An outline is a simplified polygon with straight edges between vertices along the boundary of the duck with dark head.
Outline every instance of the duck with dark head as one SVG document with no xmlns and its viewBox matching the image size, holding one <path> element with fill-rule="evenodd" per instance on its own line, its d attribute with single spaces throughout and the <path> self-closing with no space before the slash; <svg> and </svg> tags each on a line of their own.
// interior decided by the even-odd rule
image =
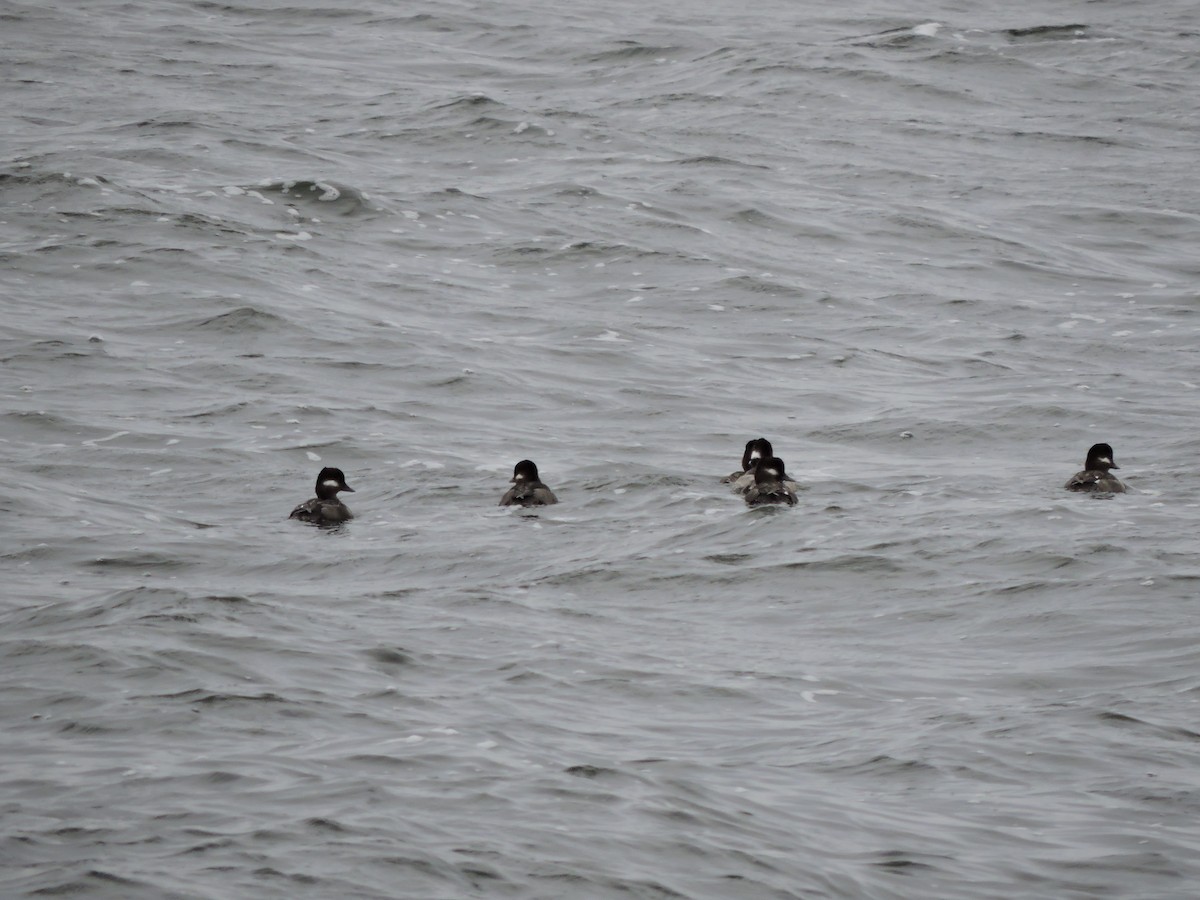
<svg viewBox="0 0 1200 900">
<path fill-rule="evenodd" d="M 526 458 L 515 465 L 511 481 L 513 485 L 503 496 L 499 504 L 501 506 L 519 505 L 525 507 L 550 505 L 558 502 L 557 498 L 550 488 L 541 482 L 536 464 Z"/>
<path fill-rule="evenodd" d="M 295 507 L 289 517 L 310 523 L 325 525 L 341 523 L 353 518 L 353 512 L 336 496 L 340 491 L 355 492 L 353 488 L 347 485 L 342 470 L 330 467 L 324 467 L 316 478 L 315 497 Z"/>
<path fill-rule="evenodd" d="M 760 459 L 774 457 L 772 445 L 768 439 L 761 437 L 746 442 L 742 460 L 742 468 L 734 472 L 722 479 L 723 483 L 731 483 L 738 492 L 744 493 L 752 482 L 752 478 L 746 479 L 747 474 L 752 476 L 754 465 Z"/>
<path fill-rule="evenodd" d="M 1072 476 L 1064 486 L 1068 490 L 1081 492 L 1104 493 L 1126 493 L 1126 486 L 1114 475 L 1110 474 L 1110 470 L 1120 468 L 1115 463 L 1112 447 L 1106 443 L 1096 443 L 1089 449 L 1084 465 L 1084 469 Z"/>
<path fill-rule="evenodd" d="M 783 460 L 777 457 L 773 457 L 758 460 L 754 469 L 754 482 L 745 493 L 745 501 L 750 507 L 771 504 L 785 504 L 791 506 L 797 504 L 797 497 L 787 477 Z"/>
</svg>

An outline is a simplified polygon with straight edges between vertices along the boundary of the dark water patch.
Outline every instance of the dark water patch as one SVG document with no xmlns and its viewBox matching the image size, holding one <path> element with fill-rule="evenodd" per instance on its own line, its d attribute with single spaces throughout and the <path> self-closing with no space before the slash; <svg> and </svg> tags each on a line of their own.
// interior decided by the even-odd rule
<svg viewBox="0 0 1200 900">
<path fill-rule="evenodd" d="M 206 124 L 191 118 L 171 118 L 164 116 L 132 122 L 129 127 L 139 129 L 145 129 L 171 131 L 199 128 L 207 128 Z"/>
<path fill-rule="evenodd" d="M 1131 716 L 1111 711 L 1104 711 L 1096 714 L 1100 722 L 1113 725 L 1119 728 L 1129 728 L 1142 729 L 1164 738 L 1188 741 L 1200 741 L 1200 732 L 1178 726 L 1164 726 L 1153 724 Z"/>
<path fill-rule="evenodd" d="M 876 574 L 897 574 L 911 571 L 912 567 L 883 556 L 850 553 L 837 555 L 829 558 L 813 560 L 798 560 L 758 567 L 760 571 L 766 570 L 799 571 L 818 573 L 834 571 L 852 571 L 859 574 L 867 573 Z M 771 507 L 766 509 L 777 513 L 787 511 Z"/>
<path fill-rule="evenodd" d="M 1111 789 L 1100 789 L 1095 792 L 1102 795 L 1110 796 L 1119 801 L 1139 806 L 1146 805 L 1159 808 L 1162 813 L 1171 813 L 1193 818 L 1200 813 L 1200 791 L 1184 787 L 1177 788 L 1167 785 L 1148 784 Z"/>
<path fill-rule="evenodd" d="M 98 724 L 93 722 L 87 723 L 73 721 L 61 725 L 58 729 L 59 733 L 79 735 L 89 737 L 124 733 L 127 729 Z"/>
<path fill-rule="evenodd" d="M 629 261 L 679 258 L 677 254 L 630 244 L 598 240 L 592 241 L 586 240 L 573 242 L 557 247 L 506 247 L 503 251 L 504 255 L 511 252 L 523 255 L 533 253 L 548 261 L 572 264 L 595 264 L 598 260 L 610 264 Z"/>
<path fill-rule="evenodd" d="M 780 212 L 772 212 L 756 208 L 747 208 L 734 211 L 726 220 L 736 225 L 759 229 L 766 233 L 793 240 L 830 242 L 834 247 L 844 244 L 845 237 L 838 230 L 825 226 L 819 221 L 792 220 Z"/>
<path fill-rule="evenodd" d="M 650 45 L 631 40 L 616 41 L 614 48 L 584 56 L 583 61 L 588 63 L 601 64 L 648 61 L 653 62 L 660 58 L 669 57 L 681 52 L 685 52 L 684 48 L 678 46 L 662 45 Z"/>
<path fill-rule="evenodd" d="M 1082 24 L 1068 24 L 1064 25 L 1045 25 L 1004 29 L 1001 33 L 1011 38 L 1016 42 L 1030 41 L 1057 40 L 1076 40 L 1083 37 L 1091 37 L 1093 33 L 1089 26 Z"/>
<path fill-rule="evenodd" d="M 309 887 L 329 884 L 328 880 L 301 873 L 289 873 L 273 867 L 261 867 L 254 870 L 252 874 L 257 878 L 271 880 L 280 880 L 305 887 Z"/>
<path fill-rule="evenodd" d="M 1029 594 L 1040 595 L 1062 583 L 1044 578 L 1035 578 L 1001 586 L 992 585 L 972 592 L 973 596 L 984 596 L 1002 599 L 1014 598 Z M 1071 557 L 1053 557 L 1044 561 L 1050 570 L 1058 569 L 1070 566 L 1076 561 Z"/>
<path fill-rule="evenodd" d="M 276 693 L 267 691 L 257 694 L 239 694 L 219 692 L 212 692 L 202 689 L 191 689 L 180 693 L 162 695 L 163 699 L 180 700 L 187 703 L 205 706 L 235 706 L 265 704 L 271 705 L 278 704 L 289 704 L 294 702 Z"/>
<path fill-rule="evenodd" d="M 308 19 L 327 20 L 338 20 L 363 18 L 365 12 L 357 7 L 349 8 L 333 6 L 266 6 L 248 9 L 241 6 L 223 3 L 218 0 L 197 0 L 194 7 L 199 10 L 217 12 L 223 15 L 249 19 L 257 24 L 265 20 L 280 20 L 286 24 L 295 26 L 301 25 Z"/>
<path fill-rule="evenodd" d="M 448 187 L 423 193 L 419 203 L 415 204 L 423 215 L 458 215 L 473 214 L 480 208 L 480 204 L 491 204 L 492 198 L 486 195 L 467 191 L 457 187 Z"/>
<path fill-rule="evenodd" d="M 744 553 L 723 553 L 719 554 L 712 554 L 704 557 L 705 561 L 716 563 L 721 565 L 736 566 L 742 565 L 753 561 L 756 557 L 750 554 Z"/>
<path fill-rule="evenodd" d="M 253 73 L 262 77 L 271 76 L 281 72 L 282 68 L 278 63 L 266 61 L 238 60 L 240 61 L 226 61 L 219 64 L 219 70 L 239 73 L 240 76 L 249 73 Z M 199 41 L 189 41 L 188 45 L 196 47 L 218 49 L 225 46 L 211 42 Z"/>
<path fill-rule="evenodd" d="M 657 109 L 663 106 L 669 106 L 676 110 L 692 105 L 707 107 L 714 107 L 720 105 L 721 97 L 706 93 L 685 91 L 672 91 L 664 93 L 648 95 L 634 99 L 623 99 L 617 102 L 615 106 L 633 109 Z M 676 164 L 679 160 L 665 160 L 670 164 Z M 717 158 L 723 160 L 723 156 Z"/>
<path fill-rule="evenodd" d="M 1135 874 L 1153 874 L 1167 877 L 1173 881 L 1185 877 L 1185 871 L 1174 864 L 1167 855 L 1157 852 L 1122 854 L 1091 854 L 1090 858 L 1077 860 L 1043 859 L 1037 860 L 1048 868 L 1081 873 L 1081 877 L 1091 876 L 1093 880 L 1083 884 L 1088 884 L 1093 896 L 1113 895 L 1113 884 L 1100 880 L 1106 872 L 1125 876 Z"/>
<path fill-rule="evenodd" d="M 350 833 L 351 829 L 332 819 L 320 817 L 315 817 L 304 820 L 304 825 L 308 828 L 316 831 L 334 834 L 343 834 Z"/>
<path fill-rule="evenodd" d="M 1073 133 L 1058 131 L 1036 130 L 1015 130 L 1010 133 L 1013 138 L 1022 141 L 1030 140 L 1039 142 L 1043 141 L 1054 143 L 1079 144 L 1089 146 L 1136 149 L 1141 143 L 1135 138 L 1115 137 L 1110 135 Z"/>
<path fill-rule="evenodd" d="M 848 775 L 864 775 L 888 778 L 916 775 L 923 777 L 938 775 L 940 770 L 937 766 L 916 759 L 899 759 L 886 754 L 882 754 L 859 762 L 841 763 L 827 767 L 832 771 Z"/>
<path fill-rule="evenodd" d="M 60 171 L 41 171 L 30 169 L 5 173 L 3 183 L 10 188 L 28 186 L 48 185 L 55 187 L 67 187 L 69 193 L 78 193 L 77 188 L 86 188 L 88 193 L 93 189 L 100 189 L 116 186 L 115 182 L 106 176 L 97 174 L 84 175 Z"/>
<path fill-rule="evenodd" d="M 202 618 L 196 615 L 181 613 L 154 613 L 145 615 L 140 617 L 140 621 L 151 623 L 178 624 L 198 624 Z"/>
<path fill-rule="evenodd" d="M 542 190 L 549 195 L 564 198 L 586 198 L 608 197 L 604 193 L 594 186 L 584 184 L 567 182 L 561 182 L 542 185 Z M 617 198 L 607 198 L 616 202 Z"/>
<path fill-rule="evenodd" d="M 674 165 L 689 166 L 708 166 L 741 168 L 753 170 L 769 170 L 770 167 L 764 164 L 752 163 L 732 158 L 712 155 L 702 155 L 681 158 L 669 161 Z"/>
<path fill-rule="evenodd" d="M 476 110 L 485 108 L 494 109 L 506 108 L 505 104 L 481 93 L 458 96 L 449 101 L 442 102 L 432 105 L 430 109 L 443 110 L 463 109 Z"/>
<path fill-rule="evenodd" d="M 347 370 L 365 374 L 373 372 L 394 372 L 396 367 L 394 362 L 367 362 L 356 360 L 335 360 L 331 361 L 322 361 L 321 365 L 326 368 Z"/>
<path fill-rule="evenodd" d="M 539 243 L 528 242 L 517 244 L 511 244 L 493 251 L 496 257 L 503 260 L 524 261 L 533 258 L 539 262 L 552 256 L 556 251 L 554 247 Z"/>
<path fill-rule="evenodd" d="M 249 598 L 245 596 L 235 595 L 212 595 L 201 598 L 204 601 L 212 602 L 230 606 L 235 606 L 248 605 L 254 602 Z"/>
<path fill-rule="evenodd" d="M 408 666 L 413 664 L 412 654 L 398 648 L 380 647 L 363 651 L 363 654 L 373 661 L 390 666 Z"/>
<path fill-rule="evenodd" d="M 38 340 L 30 342 L 6 341 L 0 343 L 0 363 L 15 364 L 77 359 L 93 360 L 110 355 L 102 345 L 104 341 L 96 335 L 89 338 L 81 337 L 69 340 Z"/>
<path fill-rule="evenodd" d="M 288 323 L 283 317 L 267 310 L 249 306 L 243 306 L 216 315 L 192 320 L 187 323 L 181 323 L 185 329 L 218 334 L 235 334 L 240 335 L 257 332 L 274 332 Z"/>
<path fill-rule="evenodd" d="M 463 22 L 447 15 L 441 11 L 437 13 L 421 12 L 408 15 L 394 15 L 379 16 L 367 20 L 367 24 L 374 26 L 392 26 L 403 32 L 411 28 L 416 28 L 433 32 L 450 33 L 463 28 Z"/>
<path fill-rule="evenodd" d="M 940 867 L 935 864 L 918 860 L 911 853 L 899 850 L 880 851 L 875 858 L 868 860 L 868 864 L 886 870 L 895 874 L 904 875 L 916 874 L 923 870 L 933 870 Z M 953 857 L 944 857 L 948 861 L 952 861 Z"/>
<path fill-rule="evenodd" d="M 131 570 L 145 571 L 150 570 L 164 571 L 182 570 L 190 564 L 177 557 L 154 551 L 135 551 L 130 553 L 108 556 L 99 556 L 86 560 L 83 564 L 91 569 L 112 571 Z"/>
<path fill-rule="evenodd" d="M 214 840 L 201 842 L 188 847 L 181 851 L 181 855 L 196 855 L 212 853 L 219 851 L 237 848 L 239 845 L 239 841 L 233 838 L 221 838 Z"/>
<path fill-rule="evenodd" d="M 68 880 L 48 886 L 30 890 L 27 896 L 42 897 L 69 897 L 73 896 L 96 897 L 125 897 L 131 900 L 159 897 L 168 900 L 185 896 L 174 892 L 164 892 L 161 887 L 145 880 L 132 879 L 99 869 L 91 869 L 81 875 L 72 877 Z"/>
<path fill-rule="evenodd" d="M 555 677 L 542 672 L 535 671 L 518 664 L 514 663 L 500 666 L 498 671 L 506 673 L 504 679 L 507 683 L 516 685 L 549 686 L 559 687 L 567 683 L 565 679 Z M 513 672 L 514 669 L 520 669 L 520 671 Z"/>
<path fill-rule="evenodd" d="M 713 291 L 718 294 L 722 305 L 731 306 L 738 311 L 758 311 L 780 313 L 778 303 L 767 303 L 755 294 L 774 299 L 803 301 L 807 303 L 832 303 L 836 301 L 831 295 L 821 290 L 804 286 L 781 278 L 768 278 L 754 275 L 742 274 L 723 278 L 713 286 Z M 802 315 L 804 311 L 796 309 L 790 311 Z M 734 293 L 733 298 L 724 292 Z M 813 340 L 822 340 L 819 336 Z"/>
<path fill-rule="evenodd" d="M 92 643 L 78 643 L 40 638 L 20 641 L 11 641 L 5 644 L 5 654 L 12 659 L 20 659 L 34 669 L 39 665 L 69 667 L 74 671 L 125 672 L 132 668 L 124 653 L 109 650 Z M 69 694 L 50 702 L 73 703 L 80 699 L 77 694 Z"/>
<path fill-rule="evenodd" d="M 191 212 L 172 213 L 171 226 L 193 235 L 207 235 L 219 239 L 226 239 L 247 236 L 251 233 L 249 229 L 230 222 L 226 218 L 215 215 Z"/>
<path fill-rule="evenodd" d="M 615 777 L 619 777 L 622 773 L 617 770 L 605 767 L 586 764 L 577 765 L 571 766 L 563 770 L 567 774 L 578 778 L 591 779 Z"/>
<path fill-rule="evenodd" d="M 218 770 L 203 773 L 200 778 L 203 782 L 214 785 L 227 785 L 247 781 L 261 784 L 263 780 L 256 778 L 252 778 L 233 772 Z"/>
</svg>

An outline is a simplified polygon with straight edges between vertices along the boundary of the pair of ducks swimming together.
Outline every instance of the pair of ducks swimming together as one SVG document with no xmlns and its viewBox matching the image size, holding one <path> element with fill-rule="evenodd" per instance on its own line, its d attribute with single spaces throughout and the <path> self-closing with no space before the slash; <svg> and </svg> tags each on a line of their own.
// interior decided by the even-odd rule
<svg viewBox="0 0 1200 900">
<path fill-rule="evenodd" d="M 751 507 L 776 504 L 792 506 L 796 504 L 796 483 L 788 478 L 783 461 L 775 455 L 770 440 L 759 438 L 747 442 L 742 460 L 742 468 L 721 480 L 743 496 L 747 505 Z M 336 524 L 353 518 L 353 512 L 336 496 L 341 492 L 356 492 L 346 484 L 344 473 L 338 468 L 326 467 L 321 470 L 316 481 L 316 496 L 295 508 L 288 517 L 318 524 Z M 1100 493 L 1124 493 L 1127 487 L 1109 471 L 1117 468 L 1111 445 L 1099 442 L 1089 449 L 1083 470 L 1072 476 L 1063 487 L 1069 491 Z M 540 479 L 537 466 L 528 459 L 516 463 L 511 481 L 513 485 L 501 498 L 499 506 L 543 506 L 557 503 L 557 497 Z"/>
<path fill-rule="evenodd" d="M 297 506 L 288 517 L 318 524 L 337 524 L 353 518 L 353 512 L 336 496 L 340 492 L 356 492 L 346 483 L 344 474 L 340 468 L 325 467 L 320 471 L 316 482 L 315 497 Z M 529 460 L 522 460 L 516 464 L 512 480 L 513 486 L 505 493 L 500 502 L 499 506 L 543 506 L 558 503 L 557 498 L 550 488 L 541 482 L 536 464 Z"/>
<path fill-rule="evenodd" d="M 752 506 L 773 503 L 796 504 L 795 483 L 787 478 L 782 460 L 774 456 L 770 442 L 763 437 L 747 442 L 740 472 L 734 472 L 723 481 L 733 484 L 735 490 L 745 495 L 747 504 Z M 1097 443 L 1090 448 L 1085 459 L 1084 468 L 1067 481 L 1063 488 L 1071 491 L 1097 493 L 1125 493 L 1127 487 L 1110 470 L 1120 468 L 1115 463 L 1112 447 L 1107 443 Z"/>
</svg>

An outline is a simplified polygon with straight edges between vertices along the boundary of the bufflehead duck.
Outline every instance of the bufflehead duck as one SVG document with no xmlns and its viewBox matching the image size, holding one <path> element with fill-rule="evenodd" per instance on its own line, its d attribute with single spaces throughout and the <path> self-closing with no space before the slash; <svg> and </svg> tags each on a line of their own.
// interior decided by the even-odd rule
<svg viewBox="0 0 1200 900">
<path fill-rule="evenodd" d="M 761 461 L 774 458 L 773 450 L 769 441 L 764 438 L 760 438 L 748 443 L 747 452 L 744 456 L 744 461 L 749 457 L 746 471 L 739 473 L 733 473 L 726 481 L 730 482 L 735 493 L 745 494 L 755 483 L 755 470 Z M 784 480 L 785 486 L 794 493 L 799 487 L 799 483 L 789 478 Z"/>
<path fill-rule="evenodd" d="M 512 480 L 513 486 L 505 493 L 500 502 L 500 506 L 519 505 L 525 507 L 550 505 L 558 502 L 553 492 L 540 481 L 537 466 L 530 460 L 525 459 L 515 465 Z"/>
<path fill-rule="evenodd" d="M 1115 464 L 1113 450 L 1108 443 L 1097 443 L 1090 448 L 1086 457 L 1084 469 L 1072 476 L 1064 486 L 1067 490 L 1100 493 L 1119 493 L 1127 491 L 1125 485 L 1115 476 L 1110 474 L 1108 470 L 1120 468 Z"/>
<path fill-rule="evenodd" d="M 769 504 L 780 504 L 795 505 L 798 500 L 788 481 L 783 461 L 778 456 L 758 460 L 753 474 L 754 482 L 745 493 L 745 500 L 748 506 L 755 506 Z"/>
<path fill-rule="evenodd" d="M 744 493 L 753 482 L 753 471 L 755 464 L 759 459 L 770 458 L 774 456 L 772 445 L 766 438 L 758 438 L 747 441 L 742 459 L 742 469 L 734 472 L 721 480 L 725 483 L 731 483 L 739 493 Z"/>
<path fill-rule="evenodd" d="M 327 467 L 322 469 L 317 477 L 315 491 L 316 497 L 301 504 L 292 511 L 289 518 L 319 524 L 335 524 L 353 518 L 353 514 L 349 508 L 336 497 L 339 491 L 356 492 L 347 485 L 342 469 Z"/>
</svg>

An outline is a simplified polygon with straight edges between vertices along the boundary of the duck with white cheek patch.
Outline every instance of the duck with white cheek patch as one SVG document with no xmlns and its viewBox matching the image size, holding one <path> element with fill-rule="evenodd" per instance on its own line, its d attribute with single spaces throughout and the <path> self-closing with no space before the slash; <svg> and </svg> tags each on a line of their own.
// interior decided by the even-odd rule
<svg viewBox="0 0 1200 900">
<path fill-rule="evenodd" d="M 336 524 L 353 518 L 353 512 L 336 496 L 340 491 L 355 492 L 346 482 L 343 472 L 337 468 L 327 467 L 322 469 L 316 480 L 315 497 L 297 506 L 291 513 L 290 518 L 321 525 Z"/>
<path fill-rule="evenodd" d="M 1072 476 L 1064 486 L 1068 490 L 1081 492 L 1104 493 L 1126 493 L 1126 486 L 1108 470 L 1120 468 L 1115 464 L 1113 450 L 1108 443 L 1097 443 L 1089 449 L 1083 470 Z"/>
<path fill-rule="evenodd" d="M 765 438 L 758 438 L 747 441 L 742 459 L 742 469 L 734 472 L 721 480 L 725 483 L 730 483 L 737 493 L 744 493 L 753 483 L 753 475 L 754 467 L 760 459 L 771 458 L 774 454 L 771 442 Z"/>
<path fill-rule="evenodd" d="M 776 458 L 770 441 L 764 438 L 759 438 L 748 442 L 743 457 L 744 471 L 733 473 L 722 481 L 730 484 L 734 492 L 743 495 L 755 484 L 755 472 L 760 461 L 767 459 Z M 783 484 L 793 493 L 801 487 L 796 481 L 786 478 Z"/>
<path fill-rule="evenodd" d="M 556 497 L 549 487 L 541 482 L 536 464 L 530 460 L 522 460 L 515 465 L 512 480 L 513 486 L 504 495 L 498 505 L 503 506 L 519 505 L 523 507 L 552 505 L 558 502 Z"/>
<path fill-rule="evenodd" d="M 797 504 L 797 498 L 788 480 L 783 461 L 778 456 L 759 460 L 754 471 L 754 482 L 746 492 L 745 501 L 750 507 L 771 504 L 785 504 L 790 506 Z"/>
</svg>

